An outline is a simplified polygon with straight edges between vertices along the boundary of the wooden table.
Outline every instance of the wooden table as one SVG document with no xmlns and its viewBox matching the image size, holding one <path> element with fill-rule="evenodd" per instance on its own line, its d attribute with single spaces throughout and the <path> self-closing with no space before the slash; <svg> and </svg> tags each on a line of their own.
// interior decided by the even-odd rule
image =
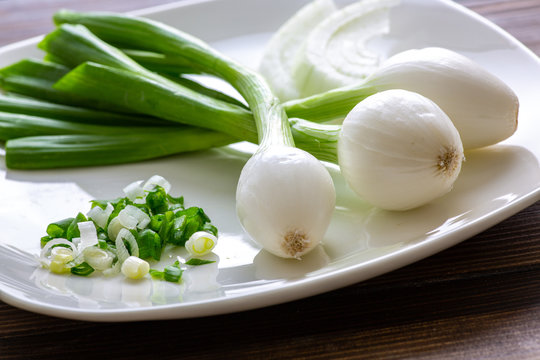
<svg viewBox="0 0 540 360">
<path fill-rule="evenodd" d="M 198 319 L 127 323 L 93 323 L 63 320 L 26 312 L 0 302 L 0 359 L 85 358 L 136 358 L 149 357 L 162 359 L 279 358 L 446 359 L 540 359 L 540 202 L 533 205 L 494 227 L 446 251 L 392 273 L 339 290 L 290 303 L 247 312 Z M 103 9 L 122 11 L 168 2 L 168 0 L 93 1 L 71 0 L 1 0 L 0 5 L 0 46 L 51 30 L 50 16 L 57 8 L 66 7 L 84 10 Z M 540 0 L 460 0 L 459 2 L 485 16 L 507 30 L 540 55 Z"/>
</svg>

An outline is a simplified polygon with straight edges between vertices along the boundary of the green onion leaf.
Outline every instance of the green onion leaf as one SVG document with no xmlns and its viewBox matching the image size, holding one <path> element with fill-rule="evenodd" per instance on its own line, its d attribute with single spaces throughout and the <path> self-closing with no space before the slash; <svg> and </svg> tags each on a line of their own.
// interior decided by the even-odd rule
<svg viewBox="0 0 540 360">
<path fill-rule="evenodd" d="M 154 269 L 150 269 L 149 272 L 152 278 L 159 280 L 164 280 L 164 273 L 165 272 Z"/>
<path fill-rule="evenodd" d="M 71 224 L 75 219 L 76 218 L 68 218 L 52 223 L 48 225 L 46 230 L 47 234 L 53 238 L 66 238 L 66 234 L 68 229 Z"/>
<path fill-rule="evenodd" d="M 78 223 L 87 221 L 87 219 L 85 215 L 79 212 L 75 218 L 72 221 L 67 228 L 66 233 L 66 237 L 70 242 L 73 238 L 80 237 L 80 232 L 78 227 Z"/>
<path fill-rule="evenodd" d="M 152 278 L 159 280 L 163 280 L 171 282 L 179 282 L 181 279 L 184 270 L 181 269 L 179 261 L 176 261 L 174 264 L 166 266 L 163 271 L 152 269 L 151 268 L 149 272 Z"/>
<path fill-rule="evenodd" d="M 161 214 L 166 212 L 169 208 L 168 198 L 166 193 L 164 189 L 160 186 L 156 186 L 153 190 L 149 191 L 146 197 L 146 203 L 150 209 L 153 214 Z"/>
<path fill-rule="evenodd" d="M 179 282 L 181 278 L 183 271 L 179 266 L 175 264 L 165 267 L 164 272 L 164 280 L 171 282 Z"/>
<path fill-rule="evenodd" d="M 94 272 L 94 268 L 91 267 L 88 263 L 84 262 L 76 266 L 72 267 L 71 268 L 71 273 L 75 275 L 82 276 L 87 276 Z"/>
<path fill-rule="evenodd" d="M 198 266 L 213 263 L 215 263 L 215 261 L 211 260 L 200 259 L 196 258 L 192 258 L 185 262 L 186 265 L 194 266 Z"/>
<path fill-rule="evenodd" d="M 40 244 L 41 248 L 43 248 L 47 243 L 55 238 L 56 237 L 53 237 L 48 235 L 46 236 L 41 237 Z"/>
<path fill-rule="evenodd" d="M 142 259 L 152 258 L 156 260 L 160 260 L 162 247 L 162 243 L 159 234 L 154 231 L 150 229 L 146 229 L 141 231 L 136 238 L 139 248 L 139 257 Z"/>
</svg>

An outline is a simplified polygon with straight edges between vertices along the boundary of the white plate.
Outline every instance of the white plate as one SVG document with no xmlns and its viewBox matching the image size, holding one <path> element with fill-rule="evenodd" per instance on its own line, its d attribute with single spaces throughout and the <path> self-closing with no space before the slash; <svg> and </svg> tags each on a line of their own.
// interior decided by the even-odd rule
<svg viewBox="0 0 540 360">
<path fill-rule="evenodd" d="M 494 147 L 469 153 L 460 178 L 450 194 L 423 208 L 402 213 L 386 212 L 370 207 L 352 194 L 335 168 L 330 168 L 338 190 L 337 208 L 323 245 L 301 261 L 283 260 L 267 254 L 245 237 L 235 216 L 234 197 L 237 178 L 245 160 L 231 149 L 180 156 L 128 165 L 47 171 L 11 171 L 1 164 L 0 197 L 0 299 L 15 306 L 44 314 L 68 318 L 101 321 L 122 321 L 195 317 L 245 310 L 293 300 L 346 286 L 398 268 L 454 245 L 512 215 L 540 198 L 540 124 L 540 109 L 536 104 L 540 96 L 540 63 L 537 57 L 510 36 L 484 19 L 448 1 L 403 0 L 402 5 L 391 13 L 393 29 L 389 35 L 371 45 L 387 56 L 408 48 L 431 46 L 447 47 L 471 57 L 507 82 L 517 93 L 521 102 L 518 131 L 512 138 Z M 54 275 L 37 268 L 31 254 L 39 253 L 39 241 L 48 223 L 88 209 L 88 200 L 94 198 L 113 198 L 119 196 L 124 185 L 154 174 L 163 175 L 173 183 L 173 193 L 185 195 L 187 203 L 202 206 L 221 230 L 218 266 L 207 266 L 189 274 L 183 286 L 148 280 L 137 282 L 93 276 L 87 278 Z M 217 1 L 184 2 L 137 12 L 179 27 L 206 40 L 219 49 L 250 66 L 254 66 L 270 33 L 306 1 L 300 0 L 229 0 Z M 0 49 L 0 67 L 26 56 L 40 55 L 35 48 L 36 38 Z"/>
</svg>

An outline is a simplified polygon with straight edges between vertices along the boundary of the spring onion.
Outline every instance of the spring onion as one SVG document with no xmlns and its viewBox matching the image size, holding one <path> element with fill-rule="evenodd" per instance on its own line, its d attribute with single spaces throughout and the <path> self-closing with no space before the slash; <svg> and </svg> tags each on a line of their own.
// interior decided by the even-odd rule
<svg viewBox="0 0 540 360">
<path fill-rule="evenodd" d="M 516 131 L 519 102 L 515 93 L 501 80 L 468 58 L 450 50 L 439 48 L 423 48 L 404 51 L 388 59 L 383 65 L 360 84 L 341 88 L 300 100 L 293 100 L 284 105 L 289 116 L 320 122 L 330 121 L 344 118 L 353 107 L 368 96 L 381 91 L 392 89 L 402 89 L 416 92 L 434 101 L 450 118 L 459 132 L 465 149 L 469 149 L 492 145 L 509 137 Z"/>
<path fill-rule="evenodd" d="M 97 101 L 89 101 L 82 97 L 67 93 L 64 93 L 53 88 L 53 84 L 70 70 L 68 67 L 61 65 L 33 59 L 24 59 L 18 62 L 4 68 L 0 69 L 0 87 L 5 91 L 14 93 L 25 96 L 61 104 L 78 106 L 96 109 L 106 109 L 107 111 L 128 112 L 125 108 L 116 108 L 110 104 Z"/>
<path fill-rule="evenodd" d="M 317 155 L 320 158 L 331 161 L 337 162 L 337 147 L 340 130 L 340 126 L 332 125 L 312 124 L 305 121 L 297 120 L 293 120 L 293 132 L 296 137 L 296 142 L 297 146 L 301 146 Z M 94 89 L 90 89 L 91 80 L 88 81 L 83 77 L 76 79 L 77 83 L 72 82 L 73 88 L 83 86 L 89 96 L 101 96 L 104 91 L 98 92 L 105 87 L 118 87 L 120 82 L 124 84 L 131 79 L 131 75 L 127 72 L 114 71 L 115 76 L 110 76 L 104 75 L 111 71 L 103 66 L 95 66 L 95 70 L 102 72 L 100 86 Z M 150 81 L 145 88 L 145 101 L 151 101 L 153 92 L 152 93 L 153 86 Z M 272 182 L 276 187 L 268 187 L 269 190 L 276 191 L 282 187 L 279 182 L 279 179 L 273 179 Z M 294 163 L 289 163 L 291 168 L 286 172 L 293 175 L 298 168 Z M 162 103 L 161 106 L 152 108 L 154 112 L 161 111 L 161 107 L 168 106 L 168 103 Z M 281 178 L 281 182 L 287 179 L 275 174 L 264 175 L 271 180 L 272 176 Z M 343 171 L 346 177 L 355 177 L 351 172 Z M 296 232 L 291 232 L 291 238 L 295 238 Z M 124 91 L 130 95 L 131 87 Z M 235 127 L 229 127 L 227 131 L 234 131 Z M 262 207 L 262 205 L 253 203 L 252 206 Z M 143 101 L 135 106 L 144 106 Z M 318 209 L 317 204 L 314 204 L 313 209 Z M 137 77 L 137 81 L 141 82 L 143 79 Z M 71 76 L 70 72 L 63 80 Z M 8 151 L 11 145 L 8 141 Z M 110 81 L 114 79 L 123 81 Z M 246 121 L 246 127 L 250 125 Z M 281 166 L 285 166 L 285 161 Z M 284 213 L 284 217 L 289 216 Z M 342 169 L 343 170 L 343 163 L 341 163 Z M 276 252 L 280 250 L 273 249 Z"/>
<path fill-rule="evenodd" d="M 159 119 L 146 117 L 94 110 L 85 108 L 58 104 L 41 100 L 24 97 L 9 95 L 9 96 L 0 94 L 0 111 L 7 113 L 27 115 L 50 119 L 61 120 L 91 124 L 118 126 L 127 126 L 170 125 L 169 123 Z"/>
<path fill-rule="evenodd" d="M 176 132 L 166 131 L 147 134 L 130 134 L 127 129 L 125 134 L 103 135 L 50 135 L 26 137 L 6 141 L 6 166 L 13 169 L 18 168 L 28 169 L 68 167 L 114 164 L 145 160 L 185 152 L 201 150 L 226 145 L 236 141 L 232 136 L 221 133 L 195 128 L 191 128 Z"/>
</svg>

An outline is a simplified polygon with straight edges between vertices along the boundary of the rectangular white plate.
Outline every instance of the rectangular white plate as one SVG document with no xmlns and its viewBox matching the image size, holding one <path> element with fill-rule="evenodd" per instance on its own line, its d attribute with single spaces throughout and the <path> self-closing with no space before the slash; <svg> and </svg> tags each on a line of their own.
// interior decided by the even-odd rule
<svg viewBox="0 0 540 360">
<path fill-rule="evenodd" d="M 481 17 L 449 1 L 404 0 L 391 14 L 392 32 L 376 44 L 378 51 L 387 56 L 406 49 L 433 46 L 446 47 L 470 57 L 507 82 L 520 97 L 519 129 L 510 139 L 496 146 L 468 153 L 461 175 L 451 193 L 429 205 L 416 210 L 400 213 L 386 212 L 371 207 L 351 194 L 336 168 L 330 168 L 338 192 L 337 207 L 324 244 L 301 261 L 278 259 L 262 251 L 243 234 L 235 215 L 234 197 L 237 179 L 246 158 L 235 154 L 234 149 L 217 150 L 126 165 L 43 171 L 13 171 L 0 164 L 0 299 L 15 306 L 44 314 L 76 319 L 100 321 L 125 321 L 195 317 L 245 310 L 293 300 L 349 285 L 398 268 L 452 246 L 512 215 L 540 198 L 540 124 L 540 107 L 535 105 L 540 97 L 540 63 L 537 57 L 506 33 Z M 222 232 L 217 250 L 218 264 L 191 273 L 182 285 L 146 280 L 134 282 L 117 278 L 58 276 L 36 267 L 32 254 L 39 254 L 39 241 L 48 223 L 88 210 L 90 199 L 114 198 L 121 195 L 123 186 L 133 181 L 148 178 L 158 173 L 171 181 L 174 195 L 184 194 L 187 204 L 202 206 Z M 200 37 L 244 64 L 255 68 L 265 43 L 275 29 L 306 2 L 302 0 L 187 1 L 136 12 L 164 22 Z M 0 49 L 0 67 L 25 57 L 42 55 L 35 49 L 36 38 Z"/>
</svg>

